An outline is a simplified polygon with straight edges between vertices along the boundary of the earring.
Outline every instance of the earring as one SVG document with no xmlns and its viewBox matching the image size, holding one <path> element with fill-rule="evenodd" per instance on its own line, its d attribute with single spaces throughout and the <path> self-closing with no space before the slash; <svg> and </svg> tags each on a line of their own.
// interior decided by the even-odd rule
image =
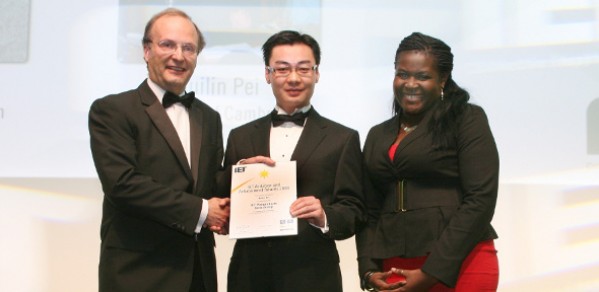
<svg viewBox="0 0 599 292">
<path fill-rule="evenodd" d="M 440 98 L 441 98 L 441 101 L 444 101 L 444 91 L 442 90 Z"/>
</svg>

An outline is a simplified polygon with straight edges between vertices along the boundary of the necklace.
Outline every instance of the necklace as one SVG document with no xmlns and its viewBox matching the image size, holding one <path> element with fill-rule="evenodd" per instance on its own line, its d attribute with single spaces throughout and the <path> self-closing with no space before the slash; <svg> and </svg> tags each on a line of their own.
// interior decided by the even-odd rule
<svg viewBox="0 0 599 292">
<path fill-rule="evenodd" d="M 418 126 L 419 125 L 415 125 L 411 127 L 406 126 L 404 123 L 401 123 L 400 125 L 402 129 L 407 133 L 405 134 L 408 134 L 415 130 Z"/>
</svg>

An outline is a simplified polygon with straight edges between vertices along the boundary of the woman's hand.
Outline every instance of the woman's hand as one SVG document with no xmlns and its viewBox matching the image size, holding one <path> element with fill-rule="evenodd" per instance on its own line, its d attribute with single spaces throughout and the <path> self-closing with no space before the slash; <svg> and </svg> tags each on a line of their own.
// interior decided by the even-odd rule
<svg viewBox="0 0 599 292">
<path fill-rule="evenodd" d="M 434 285 L 438 283 L 437 279 L 425 273 L 421 269 L 411 270 L 401 270 L 393 267 L 390 271 L 391 272 L 405 277 L 405 285 L 398 289 L 392 291 L 407 292 L 414 292 L 419 291 L 425 292 L 430 290 Z"/>
<path fill-rule="evenodd" d="M 403 287 L 407 283 L 404 281 L 402 281 L 390 284 L 386 282 L 387 278 L 393 274 L 393 270 L 385 272 L 373 272 L 368 280 L 369 282 L 368 284 L 377 291 L 393 292 L 400 291 L 399 288 Z"/>
</svg>

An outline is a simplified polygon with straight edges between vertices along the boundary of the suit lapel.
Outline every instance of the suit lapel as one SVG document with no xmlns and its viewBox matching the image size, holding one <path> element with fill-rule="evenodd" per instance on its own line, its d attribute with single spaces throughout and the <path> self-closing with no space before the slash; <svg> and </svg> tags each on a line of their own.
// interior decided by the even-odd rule
<svg viewBox="0 0 599 292">
<path fill-rule="evenodd" d="M 327 126 L 326 121 L 318 114 L 314 108 L 312 108 L 301 135 L 292 155 L 291 160 L 297 161 L 297 170 L 301 169 L 306 162 L 316 149 L 322 142 L 326 136 L 325 129 Z"/>
<path fill-rule="evenodd" d="M 202 141 L 203 127 L 203 118 L 202 111 L 199 105 L 195 101 L 189 111 L 190 124 L 191 156 L 191 170 L 194 182 L 198 181 L 199 158 L 200 154 Z M 194 189 L 197 185 L 197 183 L 194 183 Z"/>
<path fill-rule="evenodd" d="M 152 121 L 152 122 L 166 141 L 169 146 L 173 151 L 180 165 L 184 170 L 186 174 L 189 178 L 193 178 L 182 144 L 172 123 L 162 105 L 158 100 L 145 81 L 139 88 L 142 103 L 146 105 L 146 112 Z"/>
<path fill-rule="evenodd" d="M 269 146 L 270 142 L 269 138 L 270 136 L 271 120 L 270 115 L 262 118 L 256 121 L 254 125 L 255 127 L 255 133 L 251 137 L 251 141 L 253 149 L 255 155 L 261 155 L 265 156 L 270 157 L 270 148 Z"/>
<path fill-rule="evenodd" d="M 399 161 L 397 159 L 402 151 L 406 149 L 410 144 L 418 140 L 419 138 L 427 133 L 426 125 L 427 125 L 430 118 L 430 113 L 425 115 L 419 124 L 417 128 L 403 139 L 398 146 L 395 155 L 395 161 Z M 393 134 L 397 137 L 399 130 L 400 119 L 398 115 L 394 120 L 395 122 L 392 127 L 394 131 Z"/>
<path fill-rule="evenodd" d="M 290 160 L 296 160 L 297 162 L 298 171 L 301 168 L 322 142 L 326 136 L 325 130 L 327 127 L 327 121 L 323 118 L 312 108 L 311 112 Z M 270 114 L 256 121 L 254 125 L 255 131 L 251 136 L 252 149 L 254 155 L 262 155 L 270 157 L 270 151 L 269 147 L 270 141 L 270 134 L 271 122 Z"/>
</svg>

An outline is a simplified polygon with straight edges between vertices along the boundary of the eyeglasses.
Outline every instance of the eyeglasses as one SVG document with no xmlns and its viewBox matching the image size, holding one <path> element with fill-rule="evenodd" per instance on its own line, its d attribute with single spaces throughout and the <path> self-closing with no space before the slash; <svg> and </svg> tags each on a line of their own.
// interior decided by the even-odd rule
<svg viewBox="0 0 599 292">
<path fill-rule="evenodd" d="M 274 75 L 274 77 L 286 77 L 290 75 L 292 71 L 295 71 L 299 75 L 303 77 L 311 77 L 318 67 L 318 65 L 309 66 L 307 65 L 301 65 L 297 67 L 294 67 L 296 68 L 290 66 L 274 67 L 267 66 L 266 68 L 270 73 Z"/>
<path fill-rule="evenodd" d="M 171 40 L 162 40 L 154 44 L 156 44 L 162 53 L 169 54 L 174 54 L 180 46 L 182 52 L 184 56 L 191 57 L 196 56 L 198 52 L 197 48 L 194 44 L 188 43 L 177 44 L 177 43 Z M 154 43 L 152 40 L 147 39 L 145 43 Z"/>
</svg>

